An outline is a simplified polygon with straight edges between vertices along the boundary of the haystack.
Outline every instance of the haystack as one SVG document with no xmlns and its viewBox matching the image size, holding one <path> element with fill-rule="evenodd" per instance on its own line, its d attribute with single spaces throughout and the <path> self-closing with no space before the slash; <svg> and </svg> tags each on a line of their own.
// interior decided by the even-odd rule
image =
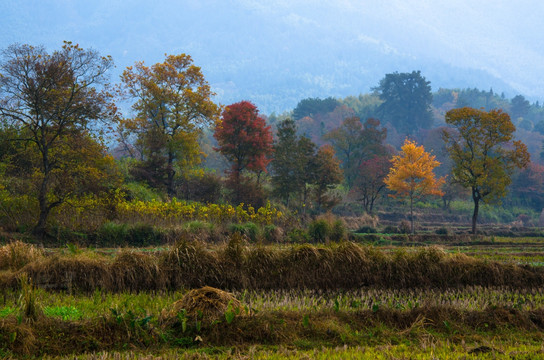
<svg viewBox="0 0 544 360">
<path fill-rule="evenodd" d="M 224 319 L 224 316 L 227 311 L 231 311 L 238 315 L 245 315 L 244 309 L 240 301 L 235 298 L 233 294 L 213 287 L 205 286 L 206 287 L 190 290 L 181 300 L 175 301 L 169 309 L 163 309 L 160 316 L 160 322 L 164 325 L 171 325 L 179 321 L 178 314 L 185 310 L 185 316 L 189 322 L 198 320 L 203 324 L 210 324 L 215 321 Z"/>
</svg>

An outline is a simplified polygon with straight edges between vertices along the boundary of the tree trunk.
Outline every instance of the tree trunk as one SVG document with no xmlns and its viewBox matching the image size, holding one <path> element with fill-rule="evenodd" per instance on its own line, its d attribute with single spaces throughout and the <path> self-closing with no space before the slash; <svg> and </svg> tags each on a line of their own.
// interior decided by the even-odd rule
<svg viewBox="0 0 544 360">
<path fill-rule="evenodd" d="M 413 212 L 413 196 L 410 196 L 410 210 L 411 228 L 411 234 L 414 235 L 415 233 L 414 223 Z"/>
<path fill-rule="evenodd" d="M 476 191 L 473 188 L 473 192 L 474 209 L 472 219 L 472 234 L 476 236 L 477 230 L 477 221 L 479 208 L 479 204 L 480 198 Z"/>
<path fill-rule="evenodd" d="M 47 187 L 44 180 L 41 187 L 38 195 L 39 207 L 39 216 L 38 221 L 33 230 L 33 234 L 41 239 L 45 236 L 46 230 L 46 225 L 47 219 L 49 215 L 50 209 L 47 202 L 46 195 Z"/>
<path fill-rule="evenodd" d="M 173 167 L 174 157 L 173 153 L 169 151 L 168 155 L 167 172 L 167 193 L 169 198 L 171 198 L 175 197 L 176 193 L 174 187 L 174 181 L 175 171 Z"/>
<path fill-rule="evenodd" d="M 47 149 L 42 151 L 42 163 L 44 175 L 38 192 L 39 214 L 38 221 L 33 230 L 33 234 L 41 239 L 45 236 L 47 219 L 49 215 L 51 208 L 48 203 L 47 197 L 47 193 L 49 185 L 50 175 L 50 164 L 48 160 L 48 154 Z"/>
</svg>

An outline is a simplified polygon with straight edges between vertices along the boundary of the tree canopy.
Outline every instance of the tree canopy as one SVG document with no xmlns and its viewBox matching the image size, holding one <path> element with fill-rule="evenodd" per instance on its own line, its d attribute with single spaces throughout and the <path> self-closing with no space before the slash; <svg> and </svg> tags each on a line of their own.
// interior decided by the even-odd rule
<svg viewBox="0 0 544 360">
<path fill-rule="evenodd" d="M 442 196 L 443 192 L 439 189 L 445 181 L 444 177 L 437 180 L 432 170 L 441 164 L 435 160 L 435 156 L 426 152 L 423 146 L 419 146 L 414 142 L 406 139 L 402 147 L 399 155 L 393 156 L 392 161 L 392 166 L 387 176 L 384 181 L 388 188 L 395 193 L 391 196 L 408 198 L 410 203 L 411 232 L 414 233 L 413 209 L 413 204 L 414 200 L 429 195 L 435 195 Z"/>
<path fill-rule="evenodd" d="M 445 130 L 443 134 L 447 150 L 453 162 L 452 175 L 455 181 L 462 186 L 471 190 L 474 207 L 472 222 L 472 233 L 476 235 L 478 214 L 480 201 L 487 203 L 496 202 L 505 196 L 507 187 L 511 182 L 511 176 L 515 168 L 525 168 L 529 163 L 529 154 L 525 145 L 520 141 L 512 141 L 515 128 L 508 114 L 500 110 L 486 111 L 466 107 L 451 110 L 446 113 L 446 123 L 455 129 Z"/>
<path fill-rule="evenodd" d="M 239 194 L 240 176 L 243 170 L 247 170 L 258 173 L 265 172 L 268 164 L 271 160 L 270 156 L 273 150 L 273 140 L 270 126 L 267 126 L 264 118 L 260 116 L 257 107 L 246 100 L 230 105 L 225 108 L 215 130 L 214 136 L 218 143 L 218 149 L 231 163 L 231 173 L 236 187 L 235 192 Z"/>
<path fill-rule="evenodd" d="M 122 121 L 122 132 L 134 133 L 137 137 L 136 141 L 141 149 L 143 162 L 140 166 L 140 172 L 156 186 L 164 184 L 170 197 L 175 195 L 174 180 L 176 173 L 175 165 L 181 168 L 186 168 L 200 162 L 201 156 L 198 140 L 202 126 L 213 124 L 218 118 L 221 109 L 211 99 L 213 94 L 199 67 L 195 66 L 191 57 L 185 54 L 179 55 L 168 55 L 163 63 L 158 63 L 148 67 L 142 61 L 125 70 L 121 77 L 123 89 L 129 97 L 135 101 L 132 107 L 135 113 L 134 117 Z"/>
<path fill-rule="evenodd" d="M 389 122 L 400 132 L 407 134 L 412 134 L 421 128 L 427 128 L 431 127 L 433 120 L 430 110 L 430 106 L 432 102 L 432 96 L 430 82 L 425 79 L 418 70 L 410 73 L 400 73 L 396 72 L 388 74 L 381 80 L 379 84 L 374 90 L 378 93 L 380 98 L 383 102 L 378 108 L 378 114 L 383 122 Z"/>
<path fill-rule="evenodd" d="M 307 98 L 300 101 L 299 102 L 293 111 L 293 116 L 295 120 L 298 120 L 308 116 L 312 117 L 318 114 L 325 114 L 333 111 L 337 107 L 341 104 L 339 101 L 332 97 L 329 97 L 324 99 L 314 98 Z"/>
<path fill-rule="evenodd" d="M 2 52 L 2 59 L 0 63 L 0 115 L 6 123 L 4 127 L 13 127 L 11 134 L 16 136 L 12 140 L 22 142 L 28 145 L 29 162 L 34 184 L 32 192 L 38 200 L 39 214 L 34 230 L 37 235 L 41 236 L 45 234 L 47 220 L 52 209 L 62 204 L 73 190 L 76 184 L 82 184 L 92 179 L 83 168 L 92 169 L 94 158 L 105 156 L 103 151 L 98 149 L 88 130 L 101 121 L 109 125 L 116 119 L 116 108 L 111 100 L 111 96 L 103 89 L 107 80 L 106 73 L 113 65 L 112 57 L 103 57 L 93 50 L 85 50 L 69 42 L 65 42 L 62 49 L 49 53 L 42 47 L 36 47 L 29 45 L 12 45 Z"/>
</svg>

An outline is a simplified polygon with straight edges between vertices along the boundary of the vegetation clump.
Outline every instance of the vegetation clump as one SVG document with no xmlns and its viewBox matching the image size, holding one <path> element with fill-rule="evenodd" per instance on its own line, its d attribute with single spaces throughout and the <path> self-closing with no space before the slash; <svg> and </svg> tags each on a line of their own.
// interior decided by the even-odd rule
<svg viewBox="0 0 544 360">
<path fill-rule="evenodd" d="M 171 325 L 179 321 L 180 318 L 189 320 L 193 322 L 200 321 L 205 324 L 209 325 L 215 321 L 221 320 L 227 312 L 231 312 L 240 314 L 243 309 L 241 302 L 235 298 L 233 294 L 213 287 L 205 286 L 201 288 L 191 290 L 180 299 L 172 304 L 170 308 L 163 309 L 160 316 L 160 322 L 164 325 Z"/>
</svg>

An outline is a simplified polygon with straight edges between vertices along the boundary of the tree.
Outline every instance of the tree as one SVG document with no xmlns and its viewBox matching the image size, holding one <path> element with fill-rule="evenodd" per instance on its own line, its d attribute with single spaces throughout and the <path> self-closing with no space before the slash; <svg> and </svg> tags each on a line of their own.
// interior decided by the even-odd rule
<svg viewBox="0 0 544 360">
<path fill-rule="evenodd" d="M 446 148 L 453 162 L 452 174 L 454 181 L 471 190 L 474 207 L 472 219 L 472 233 L 476 235 L 478 214 L 480 201 L 487 203 L 495 202 L 505 196 L 507 187 L 511 182 L 511 176 L 515 168 L 525 168 L 529 163 L 529 154 L 525 145 L 520 141 L 512 141 L 515 128 L 510 119 L 509 115 L 501 110 L 486 111 L 465 107 L 465 108 L 449 110 L 446 114 L 446 123 L 454 127 L 455 131 L 444 131 L 444 139 L 446 143 Z"/>
<path fill-rule="evenodd" d="M 432 96 L 430 84 L 421 74 L 419 70 L 411 73 L 396 73 L 386 74 L 374 91 L 378 92 L 380 99 L 384 101 L 378 108 L 378 113 L 384 122 L 389 122 L 400 132 L 411 134 L 415 133 L 418 129 L 431 127 L 433 120 L 430 108 L 432 101 Z"/>
<path fill-rule="evenodd" d="M 402 147 L 399 155 L 393 156 L 392 161 L 392 166 L 384 182 L 390 190 L 396 192 L 391 196 L 396 197 L 408 198 L 410 202 L 411 233 L 414 234 L 413 205 L 414 200 L 429 195 L 443 196 L 440 186 L 445 182 L 444 178 L 436 179 L 433 170 L 441 164 L 435 160 L 435 156 L 426 152 L 423 146 L 419 146 L 414 142 L 406 139 Z"/>
<path fill-rule="evenodd" d="M 374 205 L 380 194 L 386 186 L 384 180 L 389 172 L 391 165 L 389 157 L 376 155 L 368 160 L 363 161 L 360 165 L 354 186 L 351 191 L 351 195 L 359 201 L 361 201 L 367 213 L 372 214 Z"/>
<path fill-rule="evenodd" d="M 379 120 L 371 118 L 366 120 L 364 127 L 358 117 L 351 117 L 344 120 L 341 126 L 325 134 L 323 139 L 331 142 L 335 149 L 342 164 L 344 175 L 348 188 L 351 188 L 357 176 L 358 169 L 362 161 L 370 159 L 373 155 L 382 155 L 386 153 L 385 146 L 382 144 L 388 134 L 385 128 L 379 129 L 380 124 Z"/>
<path fill-rule="evenodd" d="M 331 97 L 325 99 L 313 98 L 307 98 L 300 101 L 297 105 L 293 111 L 293 116 L 295 120 L 299 120 L 307 116 L 312 117 L 318 114 L 325 114 L 334 111 L 334 109 L 340 105 L 339 101 Z"/>
<path fill-rule="evenodd" d="M 309 196 L 311 192 L 311 186 L 317 181 L 318 165 L 316 155 L 316 144 L 311 141 L 308 137 L 302 136 L 298 142 L 298 165 L 301 170 L 299 184 L 302 189 L 302 201 L 303 211 L 305 214 Z"/>
<path fill-rule="evenodd" d="M 125 119 L 122 123 L 122 131 L 135 134 L 144 159 L 141 169 L 150 179 L 160 179 L 155 185 L 164 184 L 169 196 L 175 196 L 174 181 L 176 174 L 175 165 L 186 169 L 200 162 L 201 156 L 198 139 L 203 126 L 215 123 L 221 110 L 211 99 L 213 94 L 199 67 L 195 66 L 191 57 L 185 54 L 180 55 L 168 55 L 163 63 L 158 63 L 150 67 L 145 66 L 143 62 L 138 62 L 124 71 L 121 77 L 124 92 L 135 101 L 132 107 L 135 112 L 135 118 Z"/>
<path fill-rule="evenodd" d="M 273 141 L 270 126 L 266 125 L 265 119 L 258 114 L 258 110 L 255 105 L 247 101 L 242 101 L 237 103 L 227 106 L 222 113 L 222 117 L 215 130 L 214 136 L 218 143 L 218 149 L 231 163 L 231 175 L 235 184 L 236 200 L 239 200 L 240 188 L 239 190 L 241 171 L 247 170 L 258 173 L 266 171 L 266 167 L 271 160 L 270 156 L 273 150 Z"/>
<path fill-rule="evenodd" d="M 511 99 L 511 105 L 510 112 L 511 118 L 516 120 L 520 118 L 524 118 L 529 112 L 531 106 L 528 100 L 526 100 L 523 95 L 518 95 Z"/>
<path fill-rule="evenodd" d="M 309 138 L 296 135 L 297 130 L 296 123 L 290 119 L 286 119 L 278 125 L 277 140 L 274 146 L 274 158 L 271 163 L 273 172 L 272 181 L 276 195 L 284 200 L 288 206 L 291 198 L 301 194 L 301 199 L 303 211 L 305 211 L 312 184 L 316 182 L 316 174 L 317 170 L 316 157 L 316 145 Z"/>
<path fill-rule="evenodd" d="M 107 80 L 105 72 L 113 66 L 112 57 L 101 57 L 95 50 L 85 50 L 69 42 L 65 42 L 62 48 L 50 54 L 42 46 L 36 47 L 29 45 L 12 45 L 2 52 L 2 60 L 0 64 L 0 114 L 9 125 L 15 127 L 18 135 L 14 140 L 26 143 L 37 156 L 33 174 L 39 208 L 39 217 L 34 229 L 35 234 L 41 236 L 45 235 L 47 220 L 52 209 L 63 203 L 66 199 L 63 187 L 54 185 L 73 180 L 63 169 L 78 164 L 76 160 L 81 153 L 77 150 L 79 146 L 86 146 L 85 140 L 91 134 L 87 131 L 101 121 L 115 121 L 116 109 L 109 94 L 100 88 Z"/>
<path fill-rule="evenodd" d="M 324 145 L 318 149 L 315 161 L 316 167 L 315 183 L 316 189 L 315 187 L 317 206 L 320 210 L 322 206 L 327 200 L 326 195 L 327 191 L 343 181 L 343 176 L 339 160 L 335 157 L 335 153 L 333 147 L 329 145 Z"/>
<path fill-rule="evenodd" d="M 544 166 L 530 161 L 530 164 L 524 169 L 513 176 L 513 182 L 511 186 L 510 203 L 513 205 L 520 205 L 525 207 L 529 206 L 536 211 L 541 211 L 544 207 Z"/>
<path fill-rule="evenodd" d="M 277 140 L 274 145 L 274 158 L 271 163 L 273 171 L 272 182 L 276 194 L 285 201 L 286 205 L 289 206 L 289 201 L 292 195 L 297 193 L 301 188 L 300 184 L 301 180 L 301 174 L 303 170 L 299 154 L 299 139 L 296 133 L 297 130 L 295 122 L 291 119 L 287 119 L 279 123 L 277 130 Z"/>
</svg>

